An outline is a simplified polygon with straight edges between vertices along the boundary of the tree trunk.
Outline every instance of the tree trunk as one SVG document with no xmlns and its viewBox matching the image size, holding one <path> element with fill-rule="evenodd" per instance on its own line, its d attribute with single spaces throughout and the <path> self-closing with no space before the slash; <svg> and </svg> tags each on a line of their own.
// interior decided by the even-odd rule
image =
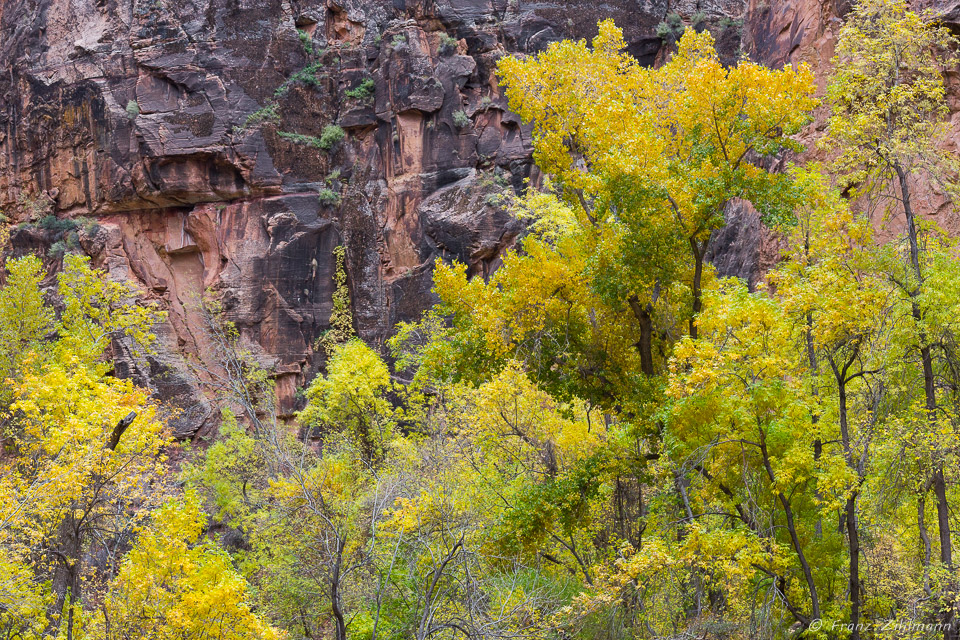
<svg viewBox="0 0 960 640">
<path fill-rule="evenodd" d="M 859 561 L 860 544 L 859 540 L 858 523 L 856 513 L 857 494 L 855 493 L 846 500 L 846 526 L 848 535 L 849 555 L 849 582 L 851 610 L 850 620 L 852 627 L 850 640 L 860 640 L 860 611 L 861 607 L 860 596 Z"/>
<path fill-rule="evenodd" d="M 345 619 L 342 608 L 340 588 L 340 580 L 342 560 L 342 556 L 345 544 L 343 540 L 338 537 L 337 544 L 337 555 L 331 577 L 331 606 L 335 624 L 335 640 L 346 640 L 346 630 Z"/>
<path fill-rule="evenodd" d="M 860 640 L 860 611 L 861 607 L 860 596 L 859 562 L 860 544 L 856 511 L 860 485 L 863 479 L 855 465 L 848 423 L 848 405 L 846 389 L 848 367 L 855 360 L 853 356 L 842 370 L 838 370 L 831 358 L 831 362 L 838 384 L 839 420 L 844 456 L 848 466 L 856 472 L 858 477 L 857 487 L 846 500 L 845 521 L 848 539 L 849 569 L 849 583 L 851 611 L 850 621 L 852 629 L 851 640 Z"/>
<path fill-rule="evenodd" d="M 927 597 L 931 596 L 930 571 L 930 566 L 932 558 L 932 547 L 931 542 L 925 521 L 925 498 L 923 493 L 918 496 L 918 529 L 924 552 L 922 563 L 923 567 L 924 592 Z"/>
<path fill-rule="evenodd" d="M 67 628 L 65 636 L 67 640 L 73 640 L 73 605 L 82 598 L 80 577 L 81 569 L 80 561 L 81 555 L 81 540 L 78 523 L 73 515 L 71 507 L 71 514 L 65 517 L 59 526 L 56 551 L 57 555 L 57 560 L 52 583 L 53 593 L 57 595 L 50 613 L 56 616 L 61 616 L 65 606 L 71 607 L 67 613 Z M 51 630 L 59 629 L 63 622 L 62 618 L 57 618 L 58 622 L 51 626 Z"/>
<path fill-rule="evenodd" d="M 640 326 L 640 339 L 636 344 L 641 360 L 641 370 L 646 376 L 651 376 L 655 375 L 652 353 L 652 342 L 653 326 L 652 317 L 650 311 L 650 305 L 642 305 L 636 295 L 632 295 L 628 300 L 631 308 Z"/>
<path fill-rule="evenodd" d="M 788 531 L 794 548 L 800 563 L 812 602 L 811 619 L 816 620 L 821 618 L 821 614 L 818 595 L 811 568 L 805 556 L 796 528 L 793 511 L 789 501 L 781 492 L 777 491 L 776 494 L 784 510 L 787 522 Z M 775 478 L 766 445 L 766 439 L 761 433 L 760 447 L 764 465 L 771 484 L 775 484 Z"/>
<path fill-rule="evenodd" d="M 702 309 L 702 279 L 704 258 L 709 238 L 709 236 L 702 244 L 693 237 L 689 240 L 694 257 L 695 263 L 692 285 L 692 314 L 689 321 L 689 334 L 692 339 L 697 339 L 698 333 L 696 323 L 697 317 Z"/>
<path fill-rule="evenodd" d="M 915 214 L 911 202 L 907 174 L 899 164 L 893 164 L 898 178 L 907 225 L 907 232 L 910 248 L 910 262 L 916 281 L 914 290 L 910 292 L 912 315 L 919 324 L 922 320 L 922 313 L 914 298 L 921 290 L 923 280 L 919 259 L 919 245 Z M 952 576 L 952 545 L 946 488 L 942 462 L 937 462 L 932 479 L 934 492 L 937 502 L 938 525 L 941 550 L 941 561 L 948 574 Z M 936 394 L 931 349 L 924 331 L 921 326 L 919 335 L 921 359 L 923 371 L 926 408 L 931 425 L 936 426 Z M 946 607 L 941 617 L 941 621 L 944 625 L 944 640 L 958 640 L 952 605 Z M 946 588 L 948 592 L 952 590 L 954 579 Z"/>
</svg>

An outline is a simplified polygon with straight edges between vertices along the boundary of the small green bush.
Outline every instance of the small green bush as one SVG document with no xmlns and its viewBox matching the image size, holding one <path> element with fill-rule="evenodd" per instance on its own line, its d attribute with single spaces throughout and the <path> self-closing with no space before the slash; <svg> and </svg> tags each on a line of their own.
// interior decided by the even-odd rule
<svg viewBox="0 0 960 640">
<path fill-rule="evenodd" d="M 310 146 L 327 151 L 328 151 L 345 137 L 345 131 L 340 127 L 336 125 L 327 125 L 324 129 L 320 137 L 310 136 L 293 132 L 277 131 L 278 136 L 296 143 Z"/>
<path fill-rule="evenodd" d="M 407 43 L 407 39 L 406 35 L 401 33 L 394 36 L 391 42 L 391 46 L 396 47 L 403 45 Z"/>
<path fill-rule="evenodd" d="M 332 189 L 325 187 L 318 192 L 318 198 L 322 206 L 336 206 L 340 201 L 340 195 Z"/>
<path fill-rule="evenodd" d="M 338 143 L 343 140 L 346 134 L 343 128 L 337 125 L 326 125 L 319 139 L 319 147 L 325 150 L 329 150 L 335 146 Z"/>
<path fill-rule="evenodd" d="M 279 106 L 277 103 L 272 103 L 250 114 L 244 121 L 244 128 L 255 127 L 268 122 L 276 124 L 280 121 Z"/>
<path fill-rule="evenodd" d="M 139 105 L 136 100 L 129 100 L 126 106 L 126 111 L 128 115 L 131 119 L 135 119 L 139 115 L 140 111 Z"/>
<path fill-rule="evenodd" d="M 373 97 L 375 90 L 375 83 L 373 79 L 368 77 L 363 80 L 357 87 L 345 91 L 345 96 L 352 99 L 365 100 Z"/>
<path fill-rule="evenodd" d="M 77 228 L 78 224 L 73 219 L 67 218 L 59 218 L 52 214 L 48 214 L 38 221 L 38 226 L 43 229 L 50 231 L 60 232 L 71 231 Z"/>
<path fill-rule="evenodd" d="M 441 32 L 439 39 L 439 48 L 441 52 L 445 52 L 455 50 L 459 41 L 445 32 Z"/>
<path fill-rule="evenodd" d="M 279 98 L 286 94 L 292 85 L 301 84 L 311 86 L 315 88 L 322 88 L 320 80 L 315 76 L 324 66 L 323 62 L 318 60 L 293 74 L 282 84 L 275 90 L 274 97 Z M 323 50 L 316 50 L 318 56 Z"/>
<path fill-rule="evenodd" d="M 725 15 L 720 21 L 720 27 L 725 30 L 727 29 L 734 28 L 738 30 L 742 29 L 743 20 L 736 20 L 731 18 Z"/>
<path fill-rule="evenodd" d="M 463 109 L 453 112 L 453 122 L 457 128 L 463 128 L 467 126 L 471 123 L 471 120 Z"/>
<path fill-rule="evenodd" d="M 298 144 L 308 145 L 317 148 L 322 148 L 320 139 L 313 136 L 309 136 L 297 133 L 282 131 L 278 131 L 277 135 L 283 138 Z"/>
<path fill-rule="evenodd" d="M 678 39 L 686 28 L 680 15 L 676 13 L 669 13 L 663 22 L 659 23 L 656 29 L 656 35 L 664 42 L 671 44 Z"/>
<path fill-rule="evenodd" d="M 302 45 L 306 53 L 310 55 L 314 55 L 314 49 L 311 36 L 306 31 L 298 29 L 297 32 Z"/>
<path fill-rule="evenodd" d="M 315 87 L 321 86 L 320 80 L 316 77 L 316 73 L 323 68 L 322 62 L 318 61 L 294 73 L 288 81 L 288 84 L 300 83 Z"/>
<path fill-rule="evenodd" d="M 96 220 L 86 217 L 81 216 L 73 219 L 79 227 L 81 227 L 87 236 L 94 236 L 99 232 L 100 226 Z"/>
</svg>

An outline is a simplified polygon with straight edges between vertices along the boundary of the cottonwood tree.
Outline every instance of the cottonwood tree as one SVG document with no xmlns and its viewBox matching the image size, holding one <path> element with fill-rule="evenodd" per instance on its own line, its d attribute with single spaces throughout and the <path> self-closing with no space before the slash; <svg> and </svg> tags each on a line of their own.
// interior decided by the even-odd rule
<svg viewBox="0 0 960 640">
<path fill-rule="evenodd" d="M 938 398 L 937 380 L 938 332 L 925 321 L 924 299 L 929 259 L 925 247 L 929 233 L 915 211 L 914 181 L 919 177 L 942 182 L 950 195 L 956 190 L 949 181 L 955 176 L 956 162 L 940 146 L 948 113 L 942 69 L 956 59 L 951 50 L 957 43 L 945 27 L 937 25 L 932 14 L 918 15 L 898 0 L 868 0 L 857 5 L 839 34 L 834 72 L 827 91 L 834 111 L 830 121 L 830 139 L 841 146 L 836 166 L 853 193 L 891 213 L 903 214 L 905 244 L 900 265 L 890 264 L 889 277 L 898 284 L 913 321 L 912 351 L 919 356 L 925 412 L 932 432 L 939 432 L 944 419 Z M 948 573 L 953 570 L 950 510 L 943 454 L 932 457 L 930 472 L 930 487 L 935 495 L 939 536 L 940 562 Z M 957 638 L 955 604 L 947 603 L 941 619 L 947 627 L 944 638 Z"/>
<path fill-rule="evenodd" d="M 595 278 L 621 303 L 628 303 L 641 332 L 638 344 L 644 374 L 654 375 L 650 316 L 662 295 L 670 295 L 678 279 L 686 285 L 688 333 L 697 336 L 696 315 L 700 312 L 706 251 L 714 231 L 724 225 L 725 206 L 734 198 L 750 200 L 772 220 L 790 216 L 789 177 L 764 169 L 763 159 L 799 146 L 791 137 L 808 119 L 815 102 L 812 72 L 805 66 L 772 70 L 744 59 L 731 69 L 720 64 L 711 34 L 688 29 L 679 41 L 677 53 L 659 69 L 644 68 L 626 52 L 622 34 L 611 21 L 603 21 L 591 48 L 584 42 L 560 42 L 530 59 L 504 58 L 498 69 L 511 107 L 534 126 L 534 155 L 539 166 L 556 180 L 559 195 L 572 208 L 597 249 Z"/>
<path fill-rule="evenodd" d="M 41 638 L 118 637 L 238 638 L 269 637 L 253 630 L 228 634 L 205 623 L 186 634 L 182 624 L 176 634 L 150 617 L 148 633 L 114 635 L 104 615 L 108 608 L 115 622 L 135 612 L 125 607 L 124 576 L 137 561 L 126 552 L 139 536 L 141 547 L 151 537 L 158 546 L 172 541 L 143 533 L 156 509 L 176 492 L 169 478 L 165 455 L 171 445 L 159 407 L 146 390 L 109 375 L 111 365 L 103 357 L 112 340 L 125 338 L 147 349 L 152 340 L 151 327 L 163 316 L 153 306 L 137 304 L 137 290 L 130 284 L 110 281 L 83 258 L 69 255 L 57 280 L 59 310 L 46 303 L 42 286 L 45 275 L 39 258 L 29 256 L 7 262 L 8 279 L 0 291 L 0 333 L 11 341 L 0 346 L 0 364 L 6 377 L 1 414 L 6 451 L 0 466 L 0 562 L 6 568 L 0 586 L 0 624 L 7 637 Z M 194 581 L 185 597 L 195 603 L 219 600 L 226 606 L 246 599 L 246 583 L 237 575 L 227 595 L 213 582 Z M 96 606 L 108 601 L 113 604 L 104 610 Z M 211 622 L 201 616 L 195 623 Z"/>
</svg>

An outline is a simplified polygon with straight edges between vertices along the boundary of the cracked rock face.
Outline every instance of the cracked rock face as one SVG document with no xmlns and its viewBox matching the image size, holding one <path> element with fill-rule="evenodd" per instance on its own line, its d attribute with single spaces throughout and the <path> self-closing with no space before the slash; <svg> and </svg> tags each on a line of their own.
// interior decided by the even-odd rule
<svg viewBox="0 0 960 640">
<path fill-rule="evenodd" d="M 598 19 L 612 17 L 624 31 L 630 52 L 651 65 L 662 53 L 656 27 L 669 12 L 702 13 L 712 20 L 741 18 L 743 0 L 669 3 L 665 0 L 615 0 L 602 4 L 570 0 L 129 0 L 17 0 L 0 3 L 0 209 L 24 226 L 12 236 L 13 252 L 45 251 L 56 239 L 87 253 L 113 277 L 137 281 L 145 297 L 169 310 L 157 353 L 139 361 L 117 344 L 118 372 L 135 378 L 180 409 L 173 426 L 185 438 L 212 421 L 216 413 L 201 390 L 202 368 L 213 366 L 196 303 L 205 290 L 215 290 L 246 345 L 276 371 L 283 412 L 296 410 L 294 390 L 316 371 L 315 341 L 329 326 L 334 280 L 333 248 L 343 243 L 356 330 L 368 342 L 380 345 L 397 321 L 412 319 L 432 303 L 431 272 L 435 258 L 463 260 L 473 276 L 488 277 L 522 229 L 490 196 L 539 178 L 531 159 L 530 132 L 506 107 L 495 77 L 495 64 L 503 54 L 536 52 L 560 38 L 592 38 Z M 71 236 L 56 236 L 33 225 L 44 214 L 93 220 Z M 739 50 L 739 29 L 726 31 L 720 40 L 731 56 Z M 47 251 L 48 265 L 56 269 L 56 253 Z"/>
</svg>

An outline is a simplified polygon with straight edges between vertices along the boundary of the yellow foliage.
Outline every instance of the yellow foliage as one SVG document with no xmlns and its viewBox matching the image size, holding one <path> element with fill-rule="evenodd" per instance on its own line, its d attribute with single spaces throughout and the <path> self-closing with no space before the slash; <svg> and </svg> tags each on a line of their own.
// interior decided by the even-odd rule
<svg viewBox="0 0 960 640">
<path fill-rule="evenodd" d="M 232 567 L 228 554 L 201 538 L 205 518 L 196 495 L 188 494 L 183 499 L 171 500 L 157 511 L 150 525 L 141 531 L 133 548 L 127 555 L 104 603 L 91 623 L 90 636 L 104 639 L 141 638 L 145 640 L 204 640 L 211 637 L 220 640 L 278 640 L 285 635 L 265 623 L 250 611 L 247 581 Z"/>
</svg>

